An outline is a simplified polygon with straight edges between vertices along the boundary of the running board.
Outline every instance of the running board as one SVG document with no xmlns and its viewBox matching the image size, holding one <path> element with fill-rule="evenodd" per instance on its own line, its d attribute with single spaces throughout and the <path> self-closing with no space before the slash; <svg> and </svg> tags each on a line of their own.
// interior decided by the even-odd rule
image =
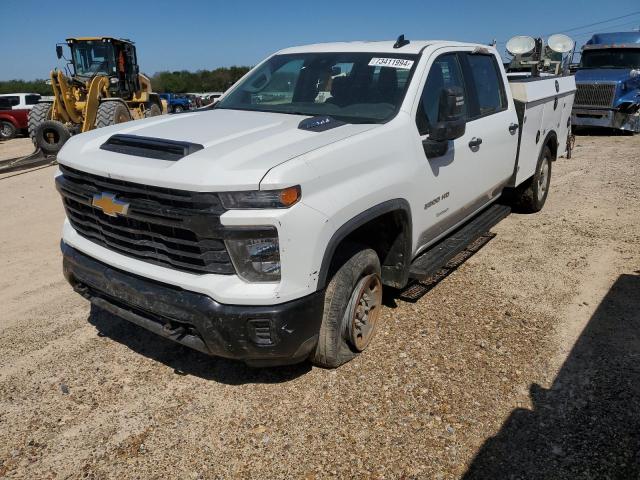
<svg viewBox="0 0 640 480">
<path fill-rule="evenodd" d="M 417 257 L 411 264 L 409 274 L 410 279 L 421 281 L 427 280 L 435 275 L 457 256 L 467 250 L 472 254 L 493 237 L 488 231 L 511 213 L 511 207 L 494 203 L 481 213 Z M 485 237 L 486 241 L 479 241 Z"/>
</svg>

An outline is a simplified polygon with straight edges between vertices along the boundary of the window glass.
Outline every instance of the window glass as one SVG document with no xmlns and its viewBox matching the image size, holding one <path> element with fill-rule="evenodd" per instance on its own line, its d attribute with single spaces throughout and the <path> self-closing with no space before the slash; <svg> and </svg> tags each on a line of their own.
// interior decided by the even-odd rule
<svg viewBox="0 0 640 480">
<path fill-rule="evenodd" d="M 440 100 L 443 89 L 453 87 L 459 87 L 464 90 L 464 82 L 461 68 L 456 53 L 442 55 L 435 60 L 430 69 L 421 98 L 421 102 L 416 121 L 421 134 L 428 133 L 430 126 L 442 120 L 442 112 L 440 112 Z M 467 115 L 466 105 L 466 101 L 463 110 L 465 119 Z"/>
<path fill-rule="evenodd" d="M 16 106 L 20 104 L 20 99 L 18 96 L 10 95 L 5 95 L 1 97 L 0 98 L 1 99 L 2 99 L 3 108 L 9 108 L 9 109 L 14 106 Z"/>
<path fill-rule="evenodd" d="M 587 50 L 582 53 L 580 68 L 640 68 L 640 49 L 622 48 L 608 48 L 604 49 Z"/>
<path fill-rule="evenodd" d="M 347 122 L 356 123 L 376 123 L 388 121 L 397 111 L 403 98 L 418 57 L 413 55 L 337 52 L 276 55 L 268 60 L 258 69 L 252 72 L 237 86 L 217 104 L 216 108 L 272 112 L 301 115 L 328 115 Z"/>
<path fill-rule="evenodd" d="M 26 95 L 25 97 L 25 101 L 27 105 L 33 105 L 37 104 L 40 98 L 40 95 Z"/>
<path fill-rule="evenodd" d="M 0 97 L 0 110 L 11 110 L 12 108 L 12 103 L 8 97 Z"/>
<path fill-rule="evenodd" d="M 99 41 L 83 41 L 72 44 L 72 51 L 76 75 L 81 76 L 93 76 L 99 74 L 105 74 L 109 75 L 115 72 L 116 67 L 114 61 L 114 49 L 111 43 Z"/>
<path fill-rule="evenodd" d="M 480 116 L 488 115 L 503 110 L 506 106 L 506 102 L 502 80 L 499 76 L 496 64 L 495 57 L 491 55 L 483 55 L 473 54 L 467 56 L 474 86 L 476 91 Z"/>
</svg>

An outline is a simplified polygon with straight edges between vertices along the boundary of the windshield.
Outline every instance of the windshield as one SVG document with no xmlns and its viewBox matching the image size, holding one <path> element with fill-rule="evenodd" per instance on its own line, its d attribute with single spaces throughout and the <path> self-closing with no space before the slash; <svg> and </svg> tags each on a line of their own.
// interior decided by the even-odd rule
<svg viewBox="0 0 640 480">
<path fill-rule="evenodd" d="M 395 115 L 403 99 L 417 60 L 418 55 L 403 55 L 367 53 L 308 53 L 277 55 L 272 57 L 254 71 L 217 104 L 215 108 L 272 112 L 313 116 L 326 115 L 352 123 L 381 123 L 387 121 Z"/>
<path fill-rule="evenodd" d="M 112 75 L 115 71 L 115 67 L 113 48 L 112 44 L 100 41 L 86 41 L 72 44 L 72 52 L 76 75 L 88 77 L 98 74 Z"/>
<path fill-rule="evenodd" d="M 640 68 L 640 49 L 620 48 L 610 48 L 612 49 L 590 50 L 584 51 L 581 58 L 581 68 L 623 68 L 627 69 Z"/>
</svg>

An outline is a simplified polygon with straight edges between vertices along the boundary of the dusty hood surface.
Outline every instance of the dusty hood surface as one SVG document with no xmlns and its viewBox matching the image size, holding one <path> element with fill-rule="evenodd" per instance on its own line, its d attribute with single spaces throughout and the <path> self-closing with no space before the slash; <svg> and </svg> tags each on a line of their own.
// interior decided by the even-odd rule
<svg viewBox="0 0 640 480">
<path fill-rule="evenodd" d="M 316 132 L 298 129 L 298 125 L 306 116 L 220 109 L 161 116 L 99 129 L 72 137 L 58 154 L 59 163 L 91 173 L 139 183 L 198 191 L 215 191 L 257 189 L 261 180 L 270 169 L 295 157 L 379 126 L 374 124 L 347 124 L 322 132 Z M 101 150 L 100 146 L 115 133 L 135 135 L 190 142 L 203 145 L 204 149 L 176 161 L 170 161 L 139 157 L 109 151 Z"/>
</svg>

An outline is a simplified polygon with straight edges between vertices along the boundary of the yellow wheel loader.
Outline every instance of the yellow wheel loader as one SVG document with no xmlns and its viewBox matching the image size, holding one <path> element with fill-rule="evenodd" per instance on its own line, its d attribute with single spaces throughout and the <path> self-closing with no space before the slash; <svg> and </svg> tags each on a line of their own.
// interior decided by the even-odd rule
<svg viewBox="0 0 640 480">
<path fill-rule="evenodd" d="M 55 68 L 49 75 L 53 92 L 54 102 L 42 102 L 35 105 L 29 114 L 29 133 L 36 147 L 48 155 L 55 155 L 71 135 L 114 124 L 159 115 L 167 112 L 166 103 L 162 102 L 158 94 L 152 93 L 150 79 L 139 72 L 135 46 L 130 40 L 107 37 L 84 37 L 66 39 L 71 54 L 67 67 L 67 75 Z M 63 44 L 58 44 L 56 48 L 57 58 L 63 58 Z"/>
</svg>

